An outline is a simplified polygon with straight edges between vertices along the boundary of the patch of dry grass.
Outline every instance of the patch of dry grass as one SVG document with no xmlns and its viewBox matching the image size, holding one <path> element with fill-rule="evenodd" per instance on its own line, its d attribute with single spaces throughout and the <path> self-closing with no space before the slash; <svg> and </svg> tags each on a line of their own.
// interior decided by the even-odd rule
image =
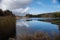
<svg viewBox="0 0 60 40">
<path fill-rule="evenodd" d="M 6 38 L 6 40 L 10 37 L 14 37 L 12 36 L 15 35 L 16 27 L 16 20 L 14 16 L 0 16 L 0 40 L 5 40 Z"/>
<path fill-rule="evenodd" d="M 19 35 L 20 40 L 60 40 L 60 35 L 54 32 L 50 33 L 55 37 L 51 37 L 47 32 L 35 32 L 35 33 L 31 35 L 29 34 L 23 34 Z"/>
</svg>

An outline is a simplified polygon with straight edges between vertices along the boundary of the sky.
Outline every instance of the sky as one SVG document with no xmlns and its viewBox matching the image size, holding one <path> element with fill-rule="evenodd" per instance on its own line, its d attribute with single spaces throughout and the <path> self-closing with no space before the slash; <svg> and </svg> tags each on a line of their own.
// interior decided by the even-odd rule
<svg viewBox="0 0 60 40">
<path fill-rule="evenodd" d="M 11 10 L 15 15 L 19 16 L 23 16 L 27 14 L 33 14 L 33 15 L 45 13 L 52 12 L 60 12 L 60 2 L 59 4 L 60 0 L 0 0 L 0 9 L 7 10 Z"/>
<path fill-rule="evenodd" d="M 60 12 L 60 3 L 58 1 L 60 0 L 34 0 L 30 6 L 31 8 L 30 13 L 33 14 L 38 14 L 51 12 L 58 12 L 56 11 Z"/>
</svg>

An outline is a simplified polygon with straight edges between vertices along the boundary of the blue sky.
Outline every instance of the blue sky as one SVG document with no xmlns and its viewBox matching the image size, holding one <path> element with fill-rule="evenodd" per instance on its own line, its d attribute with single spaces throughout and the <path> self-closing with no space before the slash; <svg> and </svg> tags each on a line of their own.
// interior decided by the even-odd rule
<svg viewBox="0 0 60 40">
<path fill-rule="evenodd" d="M 30 8 L 29 13 L 32 14 L 38 14 L 51 12 L 60 12 L 60 5 L 57 0 L 33 0 L 31 4 L 29 6 Z"/>
</svg>

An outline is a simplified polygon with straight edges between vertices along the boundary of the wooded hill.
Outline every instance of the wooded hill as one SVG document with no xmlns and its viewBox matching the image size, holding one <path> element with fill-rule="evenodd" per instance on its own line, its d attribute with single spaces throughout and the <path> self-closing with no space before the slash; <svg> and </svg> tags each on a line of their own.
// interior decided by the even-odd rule
<svg viewBox="0 0 60 40">
<path fill-rule="evenodd" d="M 37 17 L 48 18 L 60 18 L 60 12 L 55 12 L 51 13 L 45 13 L 36 15 L 28 14 L 25 16 L 32 17 Z"/>
</svg>

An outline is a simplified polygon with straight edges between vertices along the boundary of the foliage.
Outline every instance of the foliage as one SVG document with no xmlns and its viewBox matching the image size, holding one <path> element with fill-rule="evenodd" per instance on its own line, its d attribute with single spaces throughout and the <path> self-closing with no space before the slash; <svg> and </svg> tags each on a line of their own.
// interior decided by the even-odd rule
<svg viewBox="0 0 60 40">
<path fill-rule="evenodd" d="M 0 10 L 0 16 L 10 16 L 8 15 L 12 16 L 16 16 L 9 10 L 5 10 L 4 12 L 1 8 Z"/>
</svg>

